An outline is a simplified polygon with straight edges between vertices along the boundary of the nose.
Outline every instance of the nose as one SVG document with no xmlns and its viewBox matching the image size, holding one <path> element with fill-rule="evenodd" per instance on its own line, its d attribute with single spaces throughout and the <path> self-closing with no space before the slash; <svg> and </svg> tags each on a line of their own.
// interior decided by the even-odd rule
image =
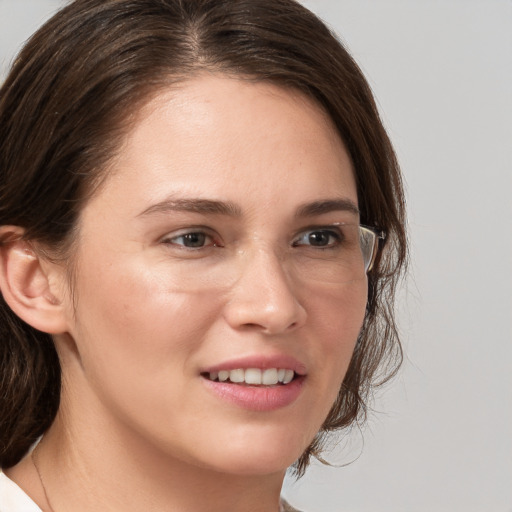
<svg viewBox="0 0 512 512">
<path fill-rule="evenodd" d="M 241 256 L 242 262 L 240 272 L 240 277 L 234 285 L 231 291 L 230 298 L 225 307 L 225 317 L 228 323 L 235 329 L 253 329 L 258 330 L 265 334 L 272 335 L 292 331 L 304 325 L 307 315 L 306 310 L 299 301 L 296 291 L 297 285 L 287 275 L 279 258 L 270 251 L 259 249 L 252 256 L 245 252 Z"/>
</svg>

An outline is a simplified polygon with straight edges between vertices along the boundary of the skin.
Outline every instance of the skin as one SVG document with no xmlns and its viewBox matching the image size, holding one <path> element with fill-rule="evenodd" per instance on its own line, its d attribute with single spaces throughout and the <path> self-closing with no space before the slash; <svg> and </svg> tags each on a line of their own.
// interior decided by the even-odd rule
<svg viewBox="0 0 512 512">
<path fill-rule="evenodd" d="M 63 391 L 59 415 L 38 450 L 40 468 L 54 512 L 92 510 L 101 502 L 103 511 L 242 511 L 277 512 L 284 471 L 306 448 L 322 424 L 338 392 L 363 322 L 368 285 L 364 275 L 343 283 L 321 278 L 320 261 L 329 260 L 319 248 L 295 244 L 298 234 L 311 227 L 360 222 L 357 212 L 345 205 L 357 205 L 357 192 L 350 158 L 326 114 L 303 95 L 271 85 L 206 74 L 158 94 L 143 108 L 112 165 L 107 179 L 81 213 L 71 296 L 67 269 L 45 262 L 45 271 L 62 312 L 65 329 L 55 337 L 63 371 Z M 206 368 L 241 356 L 291 356 L 301 364 L 306 374 L 299 396 L 287 406 L 268 411 L 248 410 L 212 394 L 200 373 Z M 8 473 L 44 507 L 48 507 L 30 461 L 26 459 Z M 237 212 L 183 211 L 183 199 L 220 201 Z M 300 217 L 296 211 L 306 203 L 339 200 L 335 209 Z M 185 248 L 181 235 L 198 227 L 206 230 L 205 247 Z"/>
</svg>

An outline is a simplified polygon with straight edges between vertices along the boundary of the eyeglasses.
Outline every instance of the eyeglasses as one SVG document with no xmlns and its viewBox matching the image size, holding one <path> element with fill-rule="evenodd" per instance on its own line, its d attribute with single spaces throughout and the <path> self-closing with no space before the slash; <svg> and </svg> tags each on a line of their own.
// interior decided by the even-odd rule
<svg viewBox="0 0 512 512">
<path fill-rule="evenodd" d="M 300 283 L 312 289 L 319 286 L 342 285 L 364 279 L 375 263 L 379 248 L 380 241 L 385 239 L 385 232 L 364 225 L 345 223 L 306 227 L 287 240 L 285 239 L 271 247 L 266 243 L 261 247 L 251 241 L 237 240 L 229 241 L 229 237 L 225 237 L 221 246 L 214 243 L 204 244 L 209 236 L 200 230 L 192 230 L 171 239 L 168 250 L 166 283 L 176 291 L 204 293 L 208 291 L 225 292 L 240 282 L 249 287 L 267 279 L 275 279 L 280 274 L 290 282 Z"/>
<path fill-rule="evenodd" d="M 386 237 L 386 233 L 370 227 L 361 225 L 359 227 L 359 235 L 362 254 L 363 256 L 365 272 L 367 273 L 371 271 L 374 263 L 377 256 L 380 243 L 381 240 L 384 241 Z"/>
</svg>

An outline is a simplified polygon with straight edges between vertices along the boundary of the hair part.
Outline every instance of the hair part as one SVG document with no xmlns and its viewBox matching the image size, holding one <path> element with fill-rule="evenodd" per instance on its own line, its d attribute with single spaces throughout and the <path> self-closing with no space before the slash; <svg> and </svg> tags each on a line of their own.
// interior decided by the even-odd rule
<svg viewBox="0 0 512 512">
<path fill-rule="evenodd" d="M 394 292 L 407 258 L 404 201 L 401 177 L 393 149 L 381 122 L 370 88 L 356 64 L 338 40 L 318 18 L 294 0 L 75 0 L 50 19 L 25 45 L 0 91 L 0 225 L 22 226 L 27 240 L 34 240 L 62 259 L 71 258 L 80 211 L 105 177 L 123 139 L 143 105 L 164 88 L 187 79 L 204 70 L 271 83 L 303 92 L 329 114 L 351 157 L 355 172 L 362 223 L 387 231 L 387 239 L 369 276 L 369 292 L 365 321 L 339 395 L 318 436 L 294 466 L 297 475 L 302 475 L 312 455 L 320 457 L 324 434 L 364 420 L 373 388 L 393 376 L 401 362 L 401 351 L 394 315 Z M 60 387 L 60 366 L 51 336 L 37 331 L 18 319 L 0 296 L 0 467 L 16 465 L 32 443 L 52 424 L 59 405 Z"/>
</svg>

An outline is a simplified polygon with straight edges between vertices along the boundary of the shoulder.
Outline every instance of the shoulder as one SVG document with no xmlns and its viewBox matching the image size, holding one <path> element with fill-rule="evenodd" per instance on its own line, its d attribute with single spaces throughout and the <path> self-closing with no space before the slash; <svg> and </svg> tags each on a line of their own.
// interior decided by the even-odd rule
<svg viewBox="0 0 512 512">
<path fill-rule="evenodd" d="M 300 511 L 294 508 L 285 501 L 286 500 L 281 499 L 280 506 L 280 512 L 300 512 Z M 1 509 L 0 512 L 2 512 Z"/>
<path fill-rule="evenodd" d="M 40 508 L 26 495 L 19 486 L 7 477 L 4 473 L 0 471 L 0 512 L 42 512 Z"/>
</svg>

